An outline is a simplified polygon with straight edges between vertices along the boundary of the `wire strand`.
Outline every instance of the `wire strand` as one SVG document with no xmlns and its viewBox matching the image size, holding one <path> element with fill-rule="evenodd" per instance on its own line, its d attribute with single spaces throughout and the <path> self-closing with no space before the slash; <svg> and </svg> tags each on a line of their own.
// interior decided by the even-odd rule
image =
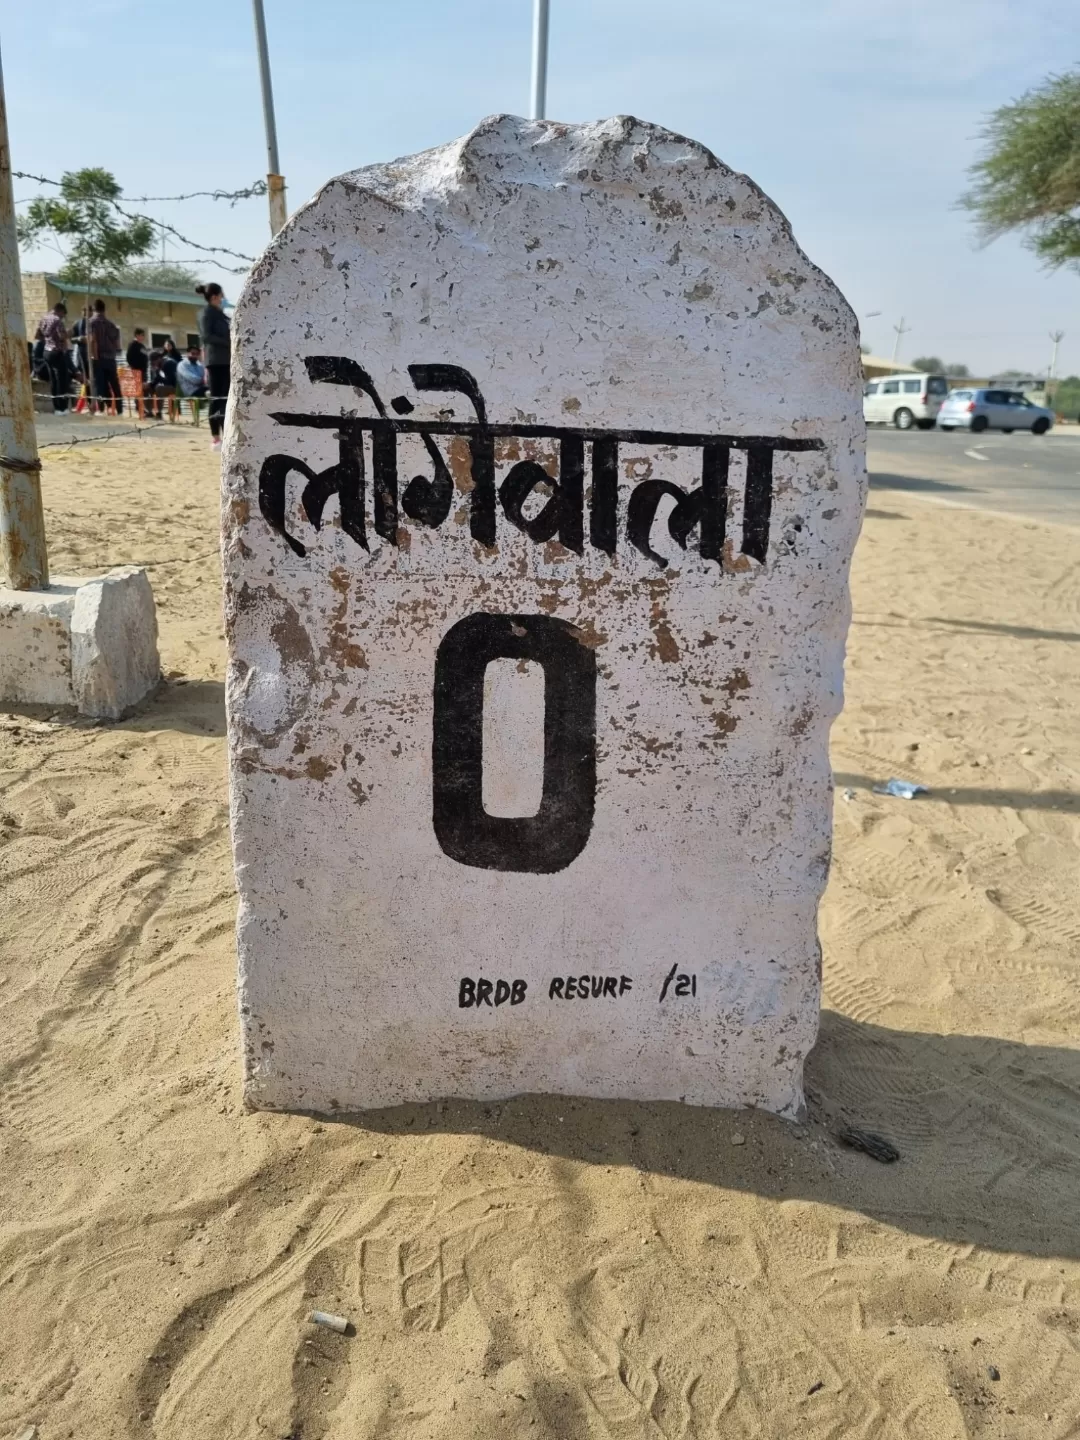
<svg viewBox="0 0 1080 1440">
<path fill-rule="evenodd" d="M 194 198 L 210 198 L 216 200 L 226 200 L 233 204 L 243 199 L 265 196 L 267 192 L 267 183 L 263 180 L 257 180 L 250 186 L 234 191 L 220 190 L 191 192 L 173 196 L 134 196 L 126 198 L 132 203 L 178 202 Z M 19 171 L 10 172 L 14 178 L 26 179 L 58 187 L 63 183 L 46 177 Z"/>
<path fill-rule="evenodd" d="M 173 236 L 183 244 L 208 255 L 223 255 L 253 264 L 255 257 L 220 246 L 204 246 L 185 236 L 174 227 L 152 217 L 124 209 L 117 200 L 107 197 L 93 197 L 105 201 L 126 219 L 146 221 L 161 230 Z M 22 172 L 11 171 L 12 175 L 18 178 L 31 180 L 44 184 L 61 187 L 62 182 L 45 177 Z M 223 198 L 227 196 L 227 192 L 220 192 Z M 243 192 L 235 192 L 239 199 Z M 235 270 L 230 273 L 244 273 Z M 187 197 L 170 197 L 178 199 Z"/>
<path fill-rule="evenodd" d="M 185 201 L 194 198 L 206 198 L 229 201 L 231 207 L 241 200 L 265 196 L 268 188 L 265 181 L 255 181 L 251 186 L 233 192 L 221 190 L 192 192 L 175 196 L 144 196 L 126 197 L 133 203 L 148 203 Z"/>
</svg>

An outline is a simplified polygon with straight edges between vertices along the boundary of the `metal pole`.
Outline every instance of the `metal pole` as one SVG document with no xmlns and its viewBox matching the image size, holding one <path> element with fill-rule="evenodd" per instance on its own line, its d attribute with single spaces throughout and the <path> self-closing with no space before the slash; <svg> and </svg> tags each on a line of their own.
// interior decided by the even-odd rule
<svg viewBox="0 0 1080 1440">
<path fill-rule="evenodd" d="M 91 277 L 88 271 L 86 282 L 85 304 L 82 318 L 83 322 L 83 347 L 80 353 L 80 358 L 85 354 L 85 369 L 83 378 L 86 387 L 87 413 L 91 416 L 95 415 L 96 389 L 90 343 L 90 332 L 89 327 L 92 314 L 91 299 Z"/>
<path fill-rule="evenodd" d="M 1049 372 L 1048 379 L 1051 385 L 1056 377 L 1056 368 L 1059 344 L 1064 337 L 1065 332 L 1060 331 L 1048 332 L 1053 346 L 1051 362 Z"/>
<path fill-rule="evenodd" d="M 264 13 L 262 0 L 253 0 L 254 13 L 268 160 L 267 185 L 268 189 L 271 235 L 276 235 L 287 221 L 287 211 L 285 182 L 280 170 L 269 57 Z"/>
<path fill-rule="evenodd" d="M 531 118 L 544 120 L 546 112 L 549 16 L 549 0 L 534 0 L 534 21 L 533 34 Z"/>
<path fill-rule="evenodd" d="M 0 64 L 0 555 L 7 573 L 7 584 L 14 590 L 48 589 L 49 579 L 32 390 L 23 303 L 2 70 Z"/>
<path fill-rule="evenodd" d="M 895 364 L 897 360 L 899 346 L 902 336 L 909 332 L 904 324 L 904 317 L 901 315 L 899 326 L 893 326 L 896 335 L 892 355 L 892 363 Z"/>
</svg>

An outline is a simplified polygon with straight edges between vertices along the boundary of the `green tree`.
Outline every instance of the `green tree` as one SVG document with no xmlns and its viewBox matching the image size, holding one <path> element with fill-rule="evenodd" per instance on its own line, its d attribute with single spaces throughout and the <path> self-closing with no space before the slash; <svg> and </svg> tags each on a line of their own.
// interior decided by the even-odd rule
<svg viewBox="0 0 1080 1440">
<path fill-rule="evenodd" d="M 113 278 L 115 282 L 137 287 L 193 291 L 199 277 L 195 272 L 183 266 L 166 262 L 141 262 L 120 267 Z"/>
<path fill-rule="evenodd" d="M 984 127 L 985 154 L 970 170 L 972 186 L 961 202 L 974 216 L 982 239 L 987 242 L 1013 230 L 1028 230 L 1028 244 L 1049 266 L 1080 262 L 1080 68 L 1051 78 L 1019 99 L 994 111 Z"/>
<path fill-rule="evenodd" d="M 942 361 L 936 356 L 925 357 L 917 357 L 911 364 L 911 370 L 937 374 L 945 373 L 945 368 Z"/>
<path fill-rule="evenodd" d="M 966 364 L 959 363 L 955 363 L 944 366 L 944 373 L 948 376 L 954 378 L 968 378 L 970 375 L 970 371 Z"/>
<path fill-rule="evenodd" d="M 1073 419 L 1080 417 L 1080 377 L 1073 375 L 1055 383 L 1052 398 L 1047 403 L 1052 405 L 1056 412 Z"/>
<path fill-rule="evenodd" d="M 112 173 L 100 168 L 88 168 L 63 174 L 57 196 L 40 196 L 32 200 L 18 222 L 19 242 L 28 247 L 50 238 L 66 257 L 58 276 L 69 285 L 84 287 L 112 284 L 126 265 L 149 252 L 156 234 L 150 221 L 142 217 L 126 217 L 117 205 L 122 193 Z"/>
</svg>

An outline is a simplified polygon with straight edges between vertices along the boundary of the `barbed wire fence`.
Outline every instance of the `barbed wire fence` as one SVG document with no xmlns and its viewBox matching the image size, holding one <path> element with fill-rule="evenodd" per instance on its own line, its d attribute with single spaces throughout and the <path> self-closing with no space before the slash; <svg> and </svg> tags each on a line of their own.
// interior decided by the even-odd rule
<svg viewBox="0 0 1080 1440">
<path fill-rule="evenodd" d="M 67 439 L 51 441 L 38 441 L 38 450 L 57 448 L 67 450 L 83 444 L 103 444 L 115 438 L 123 438 L 140 437 L 148 431 L 166 427 L 169 422 L 155 420 L 148 424 L 129 426 L 122 430 L 99 432 L 86 436 L 73 436 Z"/>
<path fill-rule="evenodd" d="M 206 256 L 223 256 L 248 262 L 244 267 L 218 266 L 228 273 L 245 274 L 248 266 L 254 263 L 255 257 L 221 246 L 207 246 L 191 239 L 172 226 L 154 217 L 128 210 L 115 199 L 108 199 L 106 203 L 127 220 L 148 222 L 157 229 L 170 235 L 183 245 Z M 131 197 L 131 203 L 169 203 L 201 198 L 228 201 L 231 207 L 241 200 L 265 195 L 267 190 L 266 182 L 258 179 L 253 184 L 234 191 L 221 190 L 192 192 L 175 196 L 145 196 Z M 62 189 L 62 182 L 45 176 L 19 171 L 12 171 L 12 177 Z"/>
<path fill-rule="evenodd" d="M 188 237 L 174 226 L 152 216 L 128 209 L 116 199 L 101 197 L 120 215 L 131 221 L 145 221 L 198 254 L 184 259 L 170 258 L 172 264 L 196 264 L 208 257 L 225 257 L 246 262 L 243 266 L 228 266 L 215 258 L 216 267 L 227 273 L 245 275 L 256 258 L 224 246 L 205 245 Z M 164 400 L 149 392 L 134 403 L 127 397 L 129 404 L 137 405 L 138 418 L 151 420 L 149 424 L 137 424 L 123 430 L 64 440 L 43 442 L 38 448 L 70 448 L 80 444 L 93 443 L 100 444 L 121 436 L 139 435 L 173 422 L 153 418 L 155 404 L 160 406 Z M 265 196 L 268 188 L 266 180 L 258 179 L 249 185 L 235 190 L 218 189 L 198 191 L 169 196 L 140 195 L 125 198 L 129 204 L 174 203 L 201 198 L 227 202 L 232 209 L 239 201 Z M 13 178 L 62 189 L 63 182 L 41 174 L 12 170 Z M 162 262 L 150 260 L 130 262 L 133 268 L 154 267 Z M 183 416 L 183 399 L 177 396 L 177 419 Z M 69 404 L 82 398 L 78 392 L 72 392 L 66 398 Z M 143 415 L 142 404 L 147 405 L 147 413 Z M 192 419 L 197 417 L 192 403 Z M 28 203 L 29 198 L 15 203 Z"/>
</svg>

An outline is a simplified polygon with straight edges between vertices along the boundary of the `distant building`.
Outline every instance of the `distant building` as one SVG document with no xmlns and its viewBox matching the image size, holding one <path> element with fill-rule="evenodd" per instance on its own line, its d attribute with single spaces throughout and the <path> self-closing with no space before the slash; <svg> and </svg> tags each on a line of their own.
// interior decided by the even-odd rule
<svg viewBox="0 0 1080 1440">
<path fill-rule="evenodd" d="M 91 288 L 88 303 L 100 298 L 105 300 L 108 314 L 119 327 L 124 348 L 131 341 L 135 327 L 145 330 L 149 348 L 160 348 L 166 338 L 172 338 L 180 350 L 199 343 L 198 317 L 206 302 L 192 291 L 120 286 Z M 59 299 L 67 304 L 69 328 L 79 318 L 88 299 L 85 287 L 73 286 L 53 275 L 42 272 L 22 273 L 23 299 L 28 335 L 31 339 L 38 323 Z"/>
<path fill-rule="evenodd" d="M 869 380 L 892 374 L 905 373 L 910 372 L 910 366 L 865 353 L 862 356 L 862 363 L 864 380 Z"/>
<path fill-rule="evenodd" d="M 1005 378 L 992 377 L 983 383 L 988 387 L 1001 388 L 1021 392 L 1034 403 L 1040 405 L 1047 405 L 1047 380 L 1045 376 L 1029 375 L 1027 376 L 1012 376 Z"/>
</svg>

